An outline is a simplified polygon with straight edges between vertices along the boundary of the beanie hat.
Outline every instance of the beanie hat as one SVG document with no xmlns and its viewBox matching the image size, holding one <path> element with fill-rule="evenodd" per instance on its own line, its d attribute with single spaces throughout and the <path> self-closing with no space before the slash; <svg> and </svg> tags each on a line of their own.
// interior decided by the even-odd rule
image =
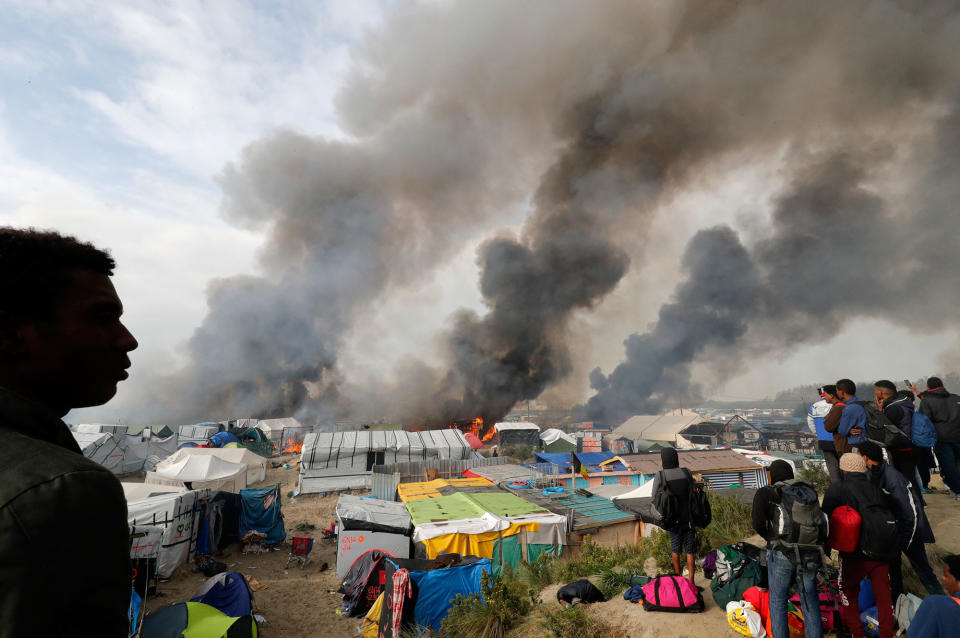
<svg viewBox="0 0 960 638">
<path fill-rule="evenodd" d="M 866 467 L 864 459 L 859 454 L 853 453 L 844 453 L 839 460 L 839 469 L 844 472 L 853 472 L 866 473 Z"/>
</svg>

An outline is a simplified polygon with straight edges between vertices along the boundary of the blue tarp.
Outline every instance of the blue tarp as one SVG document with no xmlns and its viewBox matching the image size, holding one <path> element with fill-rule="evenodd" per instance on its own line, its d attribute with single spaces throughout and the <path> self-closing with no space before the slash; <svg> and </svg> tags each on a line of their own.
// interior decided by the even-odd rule
<svg viewBox="0 0 960 638">
<path fill-rule="evenodd" d="M 270 546 L 275 546 L 284 540 L 286 536 L 284 521 L 281 511 L 279 485 L 271 488 L 265 488 L 245 489 L 240 491 L 241 505 L 240 527 L 239 532 L 241 537 L 249 531 L 253 530 L 267 534 L 265 545 Z"/>
<path fill-rule="evenodd" d="M 209 438 L 212 444 L 219 448 L 223 447 L 230 443 L 239 443 L 240 441 L 237 436 L 230 432 L 218 432 Z"/>
<path fill-rule="evenodd" d="M 595 468 L 599 469 L 600 464 L 617 456 L 614 453 L 607 451 L 605 452 L 581 452 L 576 455 L 581 464 L 587 467 L 591 472 Z M 618 461 L 613 463 L 610 471 L 626 471 L 627 469 L 623 464 Z M 608 468 L 612 465 L 608 463 Z"/>
<path fill-rule="evenodd" d="M 535 454 L 535 458 L 538 463 L 550 463 L 558 465 L 562 473 L 569 473 L 571 466 L 571 453 L 553 453 L 539 452 Z"/>
<path fill-rule="evenodd" d="M 472 593 L 481 593 L 480 577 L 483 571 L 491 572 L 491 561 L 485 558 L 475 563 L 465 565 L 428 571 L 413 571 L 409 575 L 419 588 L 414 612 L 414 617 L 417 624 L 439 630 L 442 622 L 452 607 L 451 599 L 455 599 L 457 594 L 467 596 Z"/>
<path fill-rule="evenodd" d="M 227 615 L 233 617 L 243 616 L 252 613 L 252 604 L 250 591 L 243 575 L 235 572 L 225 572 L 217 575 L 208 580 L 191 601 L 203 603 L 212 606 Z"/>
<path fill-rule="evenodd" d="M 142 598 L 138 595 L 136 591 L 132 589 L 128 616 L 130 632 L 130 636 L 135 636 L 140 616 L 140 611 L 142 604 Z"/>
</svg>

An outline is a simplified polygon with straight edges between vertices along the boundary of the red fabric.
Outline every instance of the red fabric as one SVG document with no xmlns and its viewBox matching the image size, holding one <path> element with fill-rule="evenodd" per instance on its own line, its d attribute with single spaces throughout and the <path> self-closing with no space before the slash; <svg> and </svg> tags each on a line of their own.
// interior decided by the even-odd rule
<svg viewBox="0 0 960 638">
<path fill-rule="evenodd" d="M 839 581 L 841 609 L 844 622 L 855 638 L 864 638 L 863 628 L 861 622 L 858 600 L 860 581 L 869 577 L 877 606 L 879 626 L 878 630 L 879 638 L 892 638 L 894 634 L 894 621 L 892 597 L 889 581 L 888 563 L 858 558 L 853 558 L 841 555 L 839 559 L 840 573 Z"/>
<path fill-rule="evenodd" d="M 769 608 L 769 590 L 764 588 L 754 586 L 744 591 L 743 600 L 750 603 L 758 613 L 764 626 L 768 626 Z"/>
<path fill-rule="evenodd" d="M 829 593 L 819 593 L 819 605 L 822 625 L 824 630 L 831 631 L 838 629 L 839 620 L 836 616 L 835 604 L 836 602 L 835 597 Z M 795 594 L 789 599 L 799 610 L 801 607 L 800 594 Z"/>
<path fill-rule="evenodd" d="M 848 553 L 856 551 L 859 542 L 862 519 L 858 512 L 849 506 L 844 505 L 836 508 L 830 516 L 828 545 L 835 550 Z"/>
<path fill-rule="evenodd" d="M 401 632 L 403 607 L 406 598 L 412 598 L 413 593 L 409 578 L 409 570 L 402 568 L 393 573 L 393 591 L 391 600 L 392 608 L 391 630 L 393 636 L 400 636 Z"/>
</svg>

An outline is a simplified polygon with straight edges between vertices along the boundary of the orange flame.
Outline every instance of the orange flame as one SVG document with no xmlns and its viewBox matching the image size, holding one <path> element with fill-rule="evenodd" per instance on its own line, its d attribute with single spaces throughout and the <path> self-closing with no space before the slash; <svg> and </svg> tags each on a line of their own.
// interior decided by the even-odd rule
<svg viewBox="0 0 960 638">
<path fill-rule="evenodd" d="M 303 446 L 303 442 L 297 442 L 294 438 L 290 438 L 284 442 L 284 447 L 281 453 L 301 453 Z"/>
<path fill-rule="evenodd" d="M 491 426 L 486 433 L 482 438 L 481 441 L 485 443 L 493 439 L 496 433 L 495 428 Z M 482 419 L 476 419 L 480 422 L 481 426 L 483 423 Z"/>
</svg>

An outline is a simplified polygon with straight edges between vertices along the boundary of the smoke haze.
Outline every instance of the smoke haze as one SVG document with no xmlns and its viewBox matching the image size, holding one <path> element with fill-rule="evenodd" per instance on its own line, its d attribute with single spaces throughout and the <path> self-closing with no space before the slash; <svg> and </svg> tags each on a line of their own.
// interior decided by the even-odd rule
<svg viewBox="0 0 960 638">
<path fill-rule="evenodd" d="M 956 172 L 960 138 L 956 53 L 960 22 L 950 3 L 845 2 L 689 2 L 526 3 L 462 2 L 398 6 L 355 54 L 355 64 L 336 101 L 348 140 L 334 141 L 279 131 L 253 143 L 220 177 L 227 220 L 266 232 L 261 276 L 232 278 L 211 283 L 208 315 L 189 342 L 187 367 L 151 380 L 127 399 L 139 401 L 144 419 L 180 422 L 248 416 L 308 415 L 322 417 L 390 414 L 423 426 L 479 416 L 493 420 L 573 375 L 571 320 L 597 310 L 630 270 L 643 269 L 648 258 L 647 229 L 673 196 L 699 186 L 703 175 L 735 165 L 777 164 L 781 186 L 769 211 L 751 211 L 750 231 L 712 223 L 692 238 L 680 263 L 684 277 L 652 326 L 626 338 L 625 360 L 608 375 L 596 368 L 589 376 L 595 392 L 583 408 L 594 420 L 614 421 L 698 395 L 690 366 L 700 363 L 730 371 L 742 370 L 752 356 L 799 347 L 859 316 L 880 317 L 936 331 L 956 319 L 957 309 L 944 290 L 957 290 Z M 352 325 L 381 297 L 443 268 L 459 251 L 477 242 L 483 312 L 456 311 L 438 336 L 439 363 L 407 359 L 388 381 L 357 379 L 338 364 Z"/>
</svg>

